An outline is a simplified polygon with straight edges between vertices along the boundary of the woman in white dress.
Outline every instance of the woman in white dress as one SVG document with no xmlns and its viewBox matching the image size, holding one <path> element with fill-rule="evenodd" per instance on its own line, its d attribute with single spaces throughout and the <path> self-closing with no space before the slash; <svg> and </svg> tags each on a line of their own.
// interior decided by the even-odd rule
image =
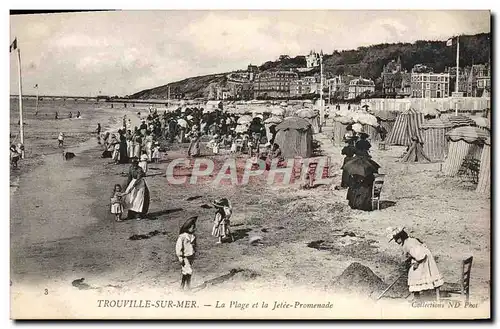
<svg viewBox="0 0 500 329">
<path fill-rule="evenodd" d="M 439 287 L 443 285 L 444 281 L 439 271 L 433 255 L 424 243 L 417 238 L 409 237 L 402 227 L 391 230 L 390 235 L 392 235 L 391 241 L 393 240 L 401 246 L 406 257 L 411 260 L 411 265 L 408 271 L 408 281 L 409 291 L 414 294 L 415 299 L 419 299 L 431 295 L 435 291 L 437 299 L 439 296 Z"/>
</svg>

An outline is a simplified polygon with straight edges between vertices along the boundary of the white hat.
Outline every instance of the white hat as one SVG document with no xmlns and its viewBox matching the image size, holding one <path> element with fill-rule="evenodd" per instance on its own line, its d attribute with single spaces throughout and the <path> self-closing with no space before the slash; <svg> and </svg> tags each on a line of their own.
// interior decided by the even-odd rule
<svg viewBox="0 0 500 329">
<path fill-rule="evenodd" d="M 144 155 L 141 155 L 140 160 L 143 161 L 147 161 L 148 160 L 148 156 L 146 154 L 142 154 Z"/>
</svg>

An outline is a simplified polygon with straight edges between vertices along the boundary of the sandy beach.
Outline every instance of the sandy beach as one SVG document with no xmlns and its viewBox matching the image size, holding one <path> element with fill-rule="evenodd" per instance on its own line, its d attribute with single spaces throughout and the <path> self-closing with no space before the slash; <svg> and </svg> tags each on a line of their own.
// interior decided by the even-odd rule
<svg viewBox="0 0 500 329">
<path fill-rule="evenodd" d="M 446 281 L 455 282 L 459 280 L 462 259 L 474 255 L 471 283 L 471 299 L 485 306 L 489 302 L 490 284 L 490 199 L 476 193 L 472 184 L 457 177 L 445 177 L 440 172 L 440 164 L 402 164 L 397 161 L 405 148 L 393 146 L 386 151 L 373 149 L 373 157 L 381 166 L 386 178 L 382 194 L 383 207 L 380 211 L 366 212 L 349 209 L 344 190 L 334 190 L 340 181 L 342 159 L 340 148 L 331 144 L 331 120 L 316 138 L 321 144 L 322 153 L 332 158 L 333 183 L 306 190 L 297 185 L 269 185 L 263 180 L 255 180 L 245 186 L 214 185 L 207 182 L 194 185 L 171 185 L 163 175 L 169 162 L 186 154 L 184 147 L 172 149 L 160 164 L 150 164 L 147 182 L 151 195 L 150 216 L 147 220 L 115 222 L 109 211 L 109 200 L 114 184 L 124 184 L 129 165 L 115 165 L 100 157 L 102 151 L 92 134 L 98 121 L 105 129 L 116 129 L 125 113 L 136 121 L 137 108 L 93 108 L 82 112 L 82 124 L 66 126 L 62 119 L 55 128 L 51 119 L 40 120 L 38 137 L 30 135 L 35 119 L 28 113 L 26 131 L 28 149 L 39 162 L 20 161 L 21 170 L 11 175 L 11 213 L 11 298 L 19 302 L 25 298 L 42 297 L 46 288 L 50 297 L 69 295 L 73 298 L 115 295 L 136 295 L 149 290 L 166 297 L 177 295 L 180 278 L 174 247 L 180 225 L 188 216 L 199 215 L 197 232 L 199 251 L 194 267 L 193 286 L 228 273 L 233 269 L 245 270 L 215 286 L 204 289 L 202 293 L 267 291 L 271 288 L 292 291 L 306 289 L 312 293 L 335 295 L 334 281 L 353 261 L 367 266 L 387 284 L 401 274 L 400 264 L 404 260 L 399 246 L 388 242 L 385 229 L 390 226 L 406 226 L 411 234 L 423 240 L 431 250 Z M 232 224 L 236 242 L 220 245 L 215 244 L 216 239 L 210 235 L 214 210 L 200 207 L 219 197 L 229 197 L 234 207 Z M 56 146 L 57 131 L 63 129 L 68 132 L 68 149 L 77 156 L 70 161 L 63 160 Z M 72 286 L 73 280 L 82 278 L 95 289 L 88 292 Z M 263 244 L 250 246 L 248 238 L 259 235 Z M 226 156 L 210 156 L 204 148 L 205 155 L 220 165 Z M 140 240 L 130 240 L 133 235 L 144 235 L 155 231 L 156 235 Z M 11 133 L 16 131 L 17 118 L 11 116 Z M 23 314 L 22 307 L 11 311 L 17 315 Z M 54 110 L 48 106 L 40 113 L 50 113 Z M 351 231 L 355 236 L 338 236 Z M 325 248 L 310 247 L 321 243 Z"/>
</svg>

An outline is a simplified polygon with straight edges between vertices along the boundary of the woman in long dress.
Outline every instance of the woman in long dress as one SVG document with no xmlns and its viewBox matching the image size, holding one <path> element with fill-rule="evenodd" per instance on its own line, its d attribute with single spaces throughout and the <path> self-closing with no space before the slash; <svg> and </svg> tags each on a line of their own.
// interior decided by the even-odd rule
<svg viewBox="0 0 500 329">
<path fill-rule="evenodd" d="M 128 218 L 131 219 L 142 220 L 147 214 L 149 209 L 150 199 L 150 195 L 146 180 L 145 179 L 145 173 L 139 165 L 138 160 L 135 156 L 132 160 L 132 164 L 129 170 L 126 192 L 125 206 L 128 210 Z"/>
<path fill-rule="evenodd" d="M 127 146 L 127 154 L 128 158 L 130 158 L 134 156 L 133 151 L 134 153 L 134 143 L 132 134 L 130 130 L 128 130 L 126 134 Z"/>
<path fill-rule="evenodd" d="M 343 163 L 341 169 L 343 169 L 342 173 L 341 188 L 345 188 L 349 187 L 349 173 L 345 170 L 344 169 L 345 164 L 351 160 L 352 160 L 356 152 L 354 145 L 354 141 L 353 139 L 349 139 L 348 141 L 347 139 L 347 145 L 342 149 L 341 154 L 345 155 Z"/>
<path fill-rule="evenodd" d="M 190 156 L 195 157 L 200 155 L 200 144 L 201 134 L 197 132 L 194 132 L 191 139 L 191 142 L 188 149 L 188 156 Z"/>
<path fill-rule="evenodd" d="M 421 299 L 422 297 L 426 299 L 435 293 L 435 297 L 439 298 L 439 288 L 445 283 L 439 271 L 435 260 L 432 254 L 426 245 L 417 238 L 409 237 L 403 228 L 398 228 L 394 229 L 388 229 L 389 233 L 392 237 L 390 241 L 394 240 L 397 244 L 401 245 L 406 258 L 412 260 L 408 272 L 408 281 L 409 291 L 414 294 L 415 299 Z"/>
<path fill-rule="evenodd" d="M 152 153 L 153 137 L 150 131 L 147 131 L 146 133 L 145 142 L 144 140 L 145 151 L 148 158 L 148 162 L 152 160 Z"/>
<path fill-rule="evenodd" d="M 141 135 L 139 131 L 138 130 L 133 138 L 134 140 L 134 149 L 133 156 L 139 159 L 139 158 L 141 155 L 142 143 L 142 139 Z"/>
<path fill-rule="evenodd" d="M 121 131 L 119 137 L 119 163 L 123 164 L 128 163 L 129 159 L 127 152 L 128 149 L 127 144 L 127 139 L 124 131 Z"/>
</svg>

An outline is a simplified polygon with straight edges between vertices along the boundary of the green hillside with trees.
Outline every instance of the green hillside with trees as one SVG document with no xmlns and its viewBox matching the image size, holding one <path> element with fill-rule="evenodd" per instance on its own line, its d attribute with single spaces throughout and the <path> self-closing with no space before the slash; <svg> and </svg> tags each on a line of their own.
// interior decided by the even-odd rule
<svg viewBox="0 0 500 329">
<path fill-rule="evenodd" d="M 324 74 L 326 78 L 336 75 L 347 74 L 357 76 L 361 76 L 375 80 L 380 76 L 384 65 L 394 59 L 401 58 L 403 69 L 410 71 L 415 64 L 422 64 L 432 67 L 435 72 L 443 72 L 446 67 L 454 67 L 456 63 L 456 47 L 446 47 L 446 40 L 441 41 L 417 41 L 413 43 L 378 44 L 366 47 L 360 47 L 354 50 L 336 51 L 332 54 L 324 54 L 323 60 L 324 66 Z M 166 99 L 168 95 L 168 86 L 171 86 L 171 93 L 190 98 L 205 97 L 208 93 L 208 84 L 214 83 L 224 86 L 226 72 L 219 74 L 189 78 L 162 86 L 142 91 L 130 96 L 130 98 L 143 99 L 153 98 Z M 460 67 L 489 62 L 491 54 L 491 33 L 482 33 L 475 35 L 466 35 L 460 36 Z M 259 67 L 260 71 L 271 70 L 287 70 L 306 66 L 305 56 L 290 57 L 282 54 L 277 60 L 266 62 Z M 307 73 L 309 75 L 319 72 L 319 67 Z"/>
</svg>

